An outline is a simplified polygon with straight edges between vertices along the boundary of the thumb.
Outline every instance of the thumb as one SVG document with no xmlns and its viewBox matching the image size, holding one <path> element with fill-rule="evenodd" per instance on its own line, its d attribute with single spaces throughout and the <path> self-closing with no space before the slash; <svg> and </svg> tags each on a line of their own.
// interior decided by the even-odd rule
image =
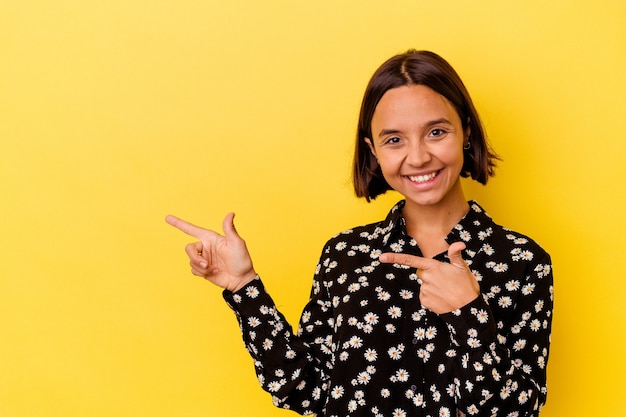
<svg viewBox="0 0 626 417">
<path fill-rule="evenodd" d="M 461 252 L 466 247 L 465 243 L 461 242 L 455 242 L 449 246 L 448 251 L 448 256 L 451 264 L 457 266 L 464 267 L 465 269 L 466 265 L 462 257 Z"/>
<path fill-rule="evenodd" d="M 223 221 L 222 227 L 226 238 L 240 238 L 240 237 L 235 227 L 234 222 L 235 213 L 230 212 L 232 213 L 227 214 Z"/>
</svg>

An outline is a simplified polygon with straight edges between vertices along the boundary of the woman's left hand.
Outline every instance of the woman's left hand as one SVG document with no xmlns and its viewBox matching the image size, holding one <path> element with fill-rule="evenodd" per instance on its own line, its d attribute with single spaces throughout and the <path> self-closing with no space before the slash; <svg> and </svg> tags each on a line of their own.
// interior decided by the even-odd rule
<svg viewBox="0 0 626 417">
<path fill-rule="evenodd" d="M 450 264 L 432 259 L 401 253 L 385 253 L 380 256 L 380 261 L 386 263 L 392 263 L 404 265 L 416 268 L 418 277 L 421 281 L 421 286 L 419 298 L 422 305 L 437 314 L 441 314 L 457 310 L 474 300 L 480 293 L 480 288 L 478 282 L 461 256 L 461 252 L 465 247 L 464 242 L 456 242 L 448 247 L 448 255 Z"/>
</svg>

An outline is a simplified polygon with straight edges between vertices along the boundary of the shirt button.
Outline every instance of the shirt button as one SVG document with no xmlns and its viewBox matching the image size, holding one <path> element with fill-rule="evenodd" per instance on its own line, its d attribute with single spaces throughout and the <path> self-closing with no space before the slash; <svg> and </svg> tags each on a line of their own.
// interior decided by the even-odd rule
<svg viewBox="0 0 626 417">
<path fill-rule="evenodd" d="M 410 390 L 414 392 L 417 390 L 417 386 L 415 385 L 411 385 Z"/>
<path fill-rule="evenodd" d="M 412 342 L 415 346 L 418 342 L 418 339 L 417 338 L 413 338 L 412 341 Z"/>
</svg>

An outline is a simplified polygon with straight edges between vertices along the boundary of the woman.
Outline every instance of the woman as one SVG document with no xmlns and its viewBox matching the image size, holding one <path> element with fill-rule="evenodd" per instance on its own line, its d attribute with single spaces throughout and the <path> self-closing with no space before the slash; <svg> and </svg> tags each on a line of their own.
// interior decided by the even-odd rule
<svg viewBox="0 0 626 417">
<path fill-rule="evenodd" d="M 333 416 L 537 416 L 546 398 L 546 373 L 552 317 L 552 277 L 550 256 L 530 238 L 497 225 L 475 201 L 466 201 L 459 178 L 468 176 L 484 184 L 492 174 L 497 157 L 489 147 L 477 113 L 460 78 L 447 62 L 432 52 L 412 50 L 389 59 L 375 72 L 366 89 L 359 119 L 353 177 L 356 194 L 369 200 L 393 188 L 405 198 L 393 207 L 385 220 L 342 232 L 326 243 L 316 270 L 310 300 L 303 310 L 297 335 L 277 309 L 255 271 L 246 247 L 234 228 L 232 212 L 224 220 L 224 237 L 168 215 L 167 222 L 201 241 L 186 246 L 193 272 L 224 288 L 224 298 L 237 315 L 246 347 L 253 358 L 261 386 L 271 394 L 275 405 L 306 415 Z"/>
</svg>

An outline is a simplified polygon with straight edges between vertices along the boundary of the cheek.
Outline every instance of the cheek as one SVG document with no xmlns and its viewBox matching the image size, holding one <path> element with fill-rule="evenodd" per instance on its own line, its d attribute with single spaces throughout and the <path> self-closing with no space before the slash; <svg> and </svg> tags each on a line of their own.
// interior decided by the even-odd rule
<svg viewBox="0 0 626 417">
<path fill-rule="evenodd" d="M 454 146 L 456 147 L 452 147 L 441 154 L 441 159 L 450 165 L 456 165 L 458 164 L 463 165 L 464 159 L 464 155 L 462 147 L 458 147 Z"/>
<path fill-rule="evenodd" d="M 456 175 L 460 175 L 463 166 L 465 161 L 463 152 L 459 151 L 454 154 L 451 158 L 450 165 L 455 167 L 454 171 Z"/>
<path fill-rule="evenodd" d="M 402 180 L 401 175 L 401 164 L 396 160 L 379 160 L 379 164 L 381 169 L 382 175 L 385 180 L 393 189 L 397 189 L 400 185 L 399 185 Z"/>
<path fill-rule="evenodd" d="M 390 172 L 388 171 L 396 170 L 399 164 L 398 158 L 393 158 L 392 156 L 385 153 L 379 153 L 378 156 L 378 162 L 383 172 Z"/>
</svg>

